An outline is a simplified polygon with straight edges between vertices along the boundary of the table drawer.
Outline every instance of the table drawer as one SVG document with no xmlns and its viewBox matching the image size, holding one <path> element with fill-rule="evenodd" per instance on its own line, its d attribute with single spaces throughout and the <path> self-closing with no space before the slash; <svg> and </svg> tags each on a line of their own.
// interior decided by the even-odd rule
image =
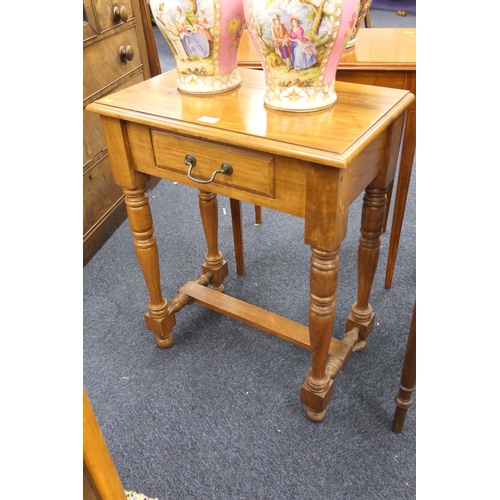
<svg viewBox="0 0 500 500">
<path fill-rule="evenodd" d="M 83 54 L 83 66 L 84 70 L 83 81 L 83 98 L 84 100 L 102 89 L 115 82 L 122 77 L 142 65 L 142 60 L 135 27 L 131 27 L 112 36 L 88 46 Z M 133 57 L 131 61 L 126 58 L 122 60 L 119 53 L 120 47 L 129 47 L 133 52 Z"/>
<path fill-rule="evenodd" d="M 235 188 L 265 196 L 271 198 L 275 198 L 275 159 L 272 155 L 208 142 L 152 130 L 152 141 L 156 167 L 187 175 L 189 167 L 185 163 L 185 157 L 188 153 L 196 157 L 196 165 L 190 174 L 197 179 L 207 180 L 211 178 L 214 171 L 220 169 L 222 163 L 227 162 L 233 167 L 232 175 L 217 174 L 212 183 Z M 200 188 L 204 185 L 200 183 Z"/>
</svg>

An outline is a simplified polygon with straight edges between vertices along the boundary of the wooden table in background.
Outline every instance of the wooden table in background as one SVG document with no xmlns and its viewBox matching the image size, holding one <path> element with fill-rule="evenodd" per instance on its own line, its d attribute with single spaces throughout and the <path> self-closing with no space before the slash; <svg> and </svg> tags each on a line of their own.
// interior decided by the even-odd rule
<svg viewBox="0 0 500 500">
<path fill-rule="evenodd" d="M 341 81 L 408 90 L 416 96 L 416 29 L 400 28 L 361 28 L 358 33 L 355 46 L 345 51 L 338 68 L 336 80 Z M 407 111 L 401 157 L 391 230 L 385 281 L 385 288 L 391 288 L 401 232 L 416 146 L 416 100 Z M 259 58 L 245 29 L 238 53 L 238 64 L 242 67 L 257 69 L 262 68 Z M 384 231 L 389 211 L 392 189 L 392 184 L 388 192 L 388 201 Z"/>
<path fill-rule="evenodd" d="M 313 113 L 305 113 L 298 122 L 296 115 L 268 109 L 264 105 L 264 72 L 242 68 L 242 86 L 215 96 L 182 94 L 176 90 L 177 71 L 173 70 L 94 102 L 86 109 L 100 114 L 115 180 L 122 188 L 137 255 L 150 297 L 145 317 L 146 325 L 155 335 L 158 347 L 168 347 L 173 343 L 172 330 L 175 324 L 175 314 L 192 301 L 310 350 L 313 363 L 300 390 L 309 420 L 322 421 L 333 392 L 333 379 L 354 350 L 362 350 L 373 327 L 375 317 L 369 299 L 378 259 L 383 226 L 387 190 L 394 178 L 401 141 L 405 112 L 415 99 L 409 91 L 338 82 L 336 88 L 338 99 L 333 107 Z M 218 247 L 218 194 L 304 218 L 304 242 L 311 247 L 308 327 L 223 293 L 228 266 Z M 169 301 L 162 297 L 158 251 L 146 186 L 150 176 L 160 177 L 198 189 L 199 207 L 207 244 L 207 252 L 198 277 L 182 286 L 176 296 Z M 335 316 L 340 245 L 346 235 L 349 206 L 363 191 L 364 197 L 358 258 L 358 294 L 346 324 L 346 333 L 342 341 L 332 337 Z M 231 164 L 232 173 L 216 175 L 212 182 L 204 183 L 226 164 Z"/>
</svg>

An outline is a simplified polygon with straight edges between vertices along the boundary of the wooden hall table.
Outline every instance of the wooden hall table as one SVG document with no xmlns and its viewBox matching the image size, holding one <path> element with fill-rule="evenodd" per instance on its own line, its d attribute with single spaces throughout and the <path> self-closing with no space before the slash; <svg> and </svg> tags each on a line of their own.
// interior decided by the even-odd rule
<svg viewBox="0 0 500 500">
<path fill-rule="evenodd" d="M 146 325 L 155 335 L 158 347 L 171 346 L 176 313 L 189 303 L 195 302 L 310 350 L 313 361 L 301 390 L 301 400 L 305 405 L 308 419 L 322 422 L 333 391 L 333 379 L 353 350 L 362 350 L 375 322 L 369 298 L 378 258 L 388 187 L 394 177 L 405 112 L 415 98 L 409 91 L 344 83 L 337 84 L 338 101 L 330 108 L 322 111 L 297 114 L 267 109 L 263 103 L 265 85 L 263 72 L 241 69 L 242 83 L 240 87 L 221 94 L 198 96 L 179 93 L 176 88 L 177 71 L 173 70 L 94 102 L 86 109 L 100 114 L 115 182 L 122 187 L 137 255 L 150 297 L 145 317 Z M 224 294 L 223 282 L 228 273 L 228 266 L 218 248 L 218 217 L 217 194 L 304 218 L 304 242 L 311 247 L 309 318 L 306 326 Z M 207 246 L 201 275 L 181 287 L 178 294 L 168 302 L 162 295 L 158 254 L 146 184 L 151 175 L 198 188 L 199 205 Z M 346 333 L 342 341 L 331 337 L 333 332 L 340 245 L 346 234 L 349 205 L 365 190 L 362 214 L 358 270 L 358 297 L 347 320 Z M 227 173 L 217 173 L 210 183 L 215 171 L 225 169 Z"/>
<path fill-rule="evenodd" d="M 355 45 L 343 53 L 335 80 L 409 90 L 416 96 L 416 29 L 400 28 L 363 28 L 358 31 Z M 416 100 L 408 110 L 406 117 L 391 231 L 390 236 L 385 282 L 385 288 L 391 288 L 395 266 L 415 152 L 416 144 Z M 238 64 L 242 67 L 262 69 L 259 57 L 245 29 L 238 52 Z M 388 216 L 393 184 L 391 184 L 388 194 L 388 206 L 384 228 L 384 232 Z"/>
</svg>

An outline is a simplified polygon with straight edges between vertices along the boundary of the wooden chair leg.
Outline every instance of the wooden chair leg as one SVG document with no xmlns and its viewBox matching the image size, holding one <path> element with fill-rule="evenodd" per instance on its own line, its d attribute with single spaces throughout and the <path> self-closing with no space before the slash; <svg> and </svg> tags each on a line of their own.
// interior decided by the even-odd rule
<svg viewBox="0 0 500 500">
<path fill-rule="evenodd" d="M 255 206 L 255 225 L 260 225 L 261 223 L 261 207 L 256 205 Z"/>
<path fill-rule="evenodd" d="M 236 267 L 238 275 L 244 275 L 244 251 L 243 236 L 242 221 L 241 202 L 238 200 L 230 198 L 230 206 L 232 222 L 233 234 L 235 253 Z M 261 207 L 256 205 L 255 206 L 255 225 L 261 225 Z"/>
<path fill-rule="evenodd" d="M 384 219 L 383 230 L 384 234 L 386 231 L 388 219 L 391 206 L 392 194 L 394 185 L 394 181 L 393 180 L 389 186 L 388 185 L 388 190 L 386 196 L 387 196 L 386 209 Z"/>
<path fill-rule="evenodd" d="M 244 251 L 243 240 L 242 223 L 241 202 L 238 200 L 230 198 L 230 206 L 232 222 L 234 245 L 235 251 L 236 269 L 238 275 L 244 275 Z"/>
<path fill-rule="evenodd" d="M 365 16 L 364 23 L 366 28 L 371 28 L 370 8 L 369 6 Z"/>
<path fill-rule="evenodd" d="M 399 389 L 395 399 L 396 407 L 393 420 L 392 429 L 393 433 L 400 433 L 403 429 L 408 409 L 413 405 L 413 393 L 416 388 L 416 304 L 415 302 L 407 343 L 404 359 Z"/>
</svg>

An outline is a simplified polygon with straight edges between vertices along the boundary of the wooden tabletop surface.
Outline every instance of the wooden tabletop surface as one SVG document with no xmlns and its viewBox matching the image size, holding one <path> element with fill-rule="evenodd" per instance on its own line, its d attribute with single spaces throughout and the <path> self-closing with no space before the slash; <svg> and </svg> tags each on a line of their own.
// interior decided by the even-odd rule
<svg viewBox="0 0 500 500">
<path fill-rule="evenodd" d="M 303 113 L 280 111 L 267 108 L 263 103 L 265 86 L 264 72 L 241 67 L 242 84 L 238 88 L 220 94 L 192 95 L 179 92 L 176 87 L 177 73 L 175 69 L 95 101 L 86 109 L 103 115 L 143 124 L 173 132 L 196 136 L 230 145 L 253 149 L 258 140 L 260 151 L 286 156 L 346 169 L 347 158 L 354 155 L 384 129 L 412 103 L 415 97 L 409 91 L 341 82 L 336 83 L 337 100 L 329 109 Z"/>
</svg>

